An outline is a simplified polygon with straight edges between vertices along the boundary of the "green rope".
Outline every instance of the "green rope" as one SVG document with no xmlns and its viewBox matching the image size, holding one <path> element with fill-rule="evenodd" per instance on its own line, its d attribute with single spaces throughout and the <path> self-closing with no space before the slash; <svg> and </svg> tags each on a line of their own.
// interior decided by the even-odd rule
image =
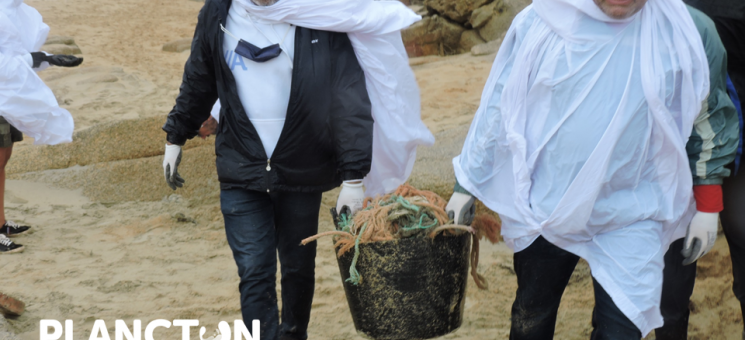
<svg viewBox="0 0 745 340">
<path fill-rule="evenodd" d="M 351 223 L 352 222 L 346 214 L 342 214 L 341 213 L 340 218 L 339 227 L 340 225 L 342 231 L 344 231 L 349 232 Z"/>
<path fill-rule="evenodd" d="M 355 241 L 355 252 L 352 263 L 349 270 L 350 276 L 345 282 L 350 282 L 354 285 L 359 285 L 362 279 L 359 273 L 356 268 L 356 264 L 358 260 L 360 252 L 359 251 L 359 243 L 362 235 L 368 224 L 364 224 L 359 233 Z"/>
<path fill-rule="evenodd" d="M 402 206 L 408 210 L 414 211 L 415 212 L 419 212 L 419 207 L 415 205 L 412 204 L 401 196 L 396 196 L 396 203 L 400 203 Z"/>
<path fill-rule="evenodd" d="M 405 227 L 405 226 L 401 228 L 405 231 L 417 230 L 424 229 L 428 229 L 438 225 L 438 220 L 435 218 L 433 223 L 429 225 L 423 225 L 423 221 L 425 217 L 430 217 L 425 214 L 422 214 L 419 220 L 419 224 L 409 227 Z"/>
<path fill-rule="evenodd" d="M 382 200 L 378 201 L 378 206 L 394 206 L 388 216 L 387 220 L 400 226 L 399 237 L 411 237 L 415 235 L 422 234 L 420 231 L 430 229 L 439 225 L 438 219 L 432 217 L 432 213 L 429 208 L 417 206 L 406 199 L 402 196 L 393 195 L 387 200 Z M 345 215 L 342 215 L 339 223 L 342 230 L 356 235 L 354 248 L 355 252 L 349 271 L 349 278 L 344 281 L 349 282 L 354 285 L 360 285 L 362 278 L 356 267 L 360 254 L 359 246 L 363 235 L 368 225 L 366 223 L 358 230 L 354 230 L 354 221 Z M 371 209 L 373 205 L 369 205 L 366 209 Z"/>
</svg>

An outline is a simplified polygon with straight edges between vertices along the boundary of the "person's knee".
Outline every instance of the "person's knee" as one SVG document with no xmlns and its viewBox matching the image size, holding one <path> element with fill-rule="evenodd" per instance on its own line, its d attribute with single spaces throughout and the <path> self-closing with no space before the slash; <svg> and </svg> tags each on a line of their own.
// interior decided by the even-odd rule
<svg viewBox="0 0 745 340">
<path fill-rule="evenodd" d="M 239 266 L 240 288 L 241 291 L 247 290 L 263 290 L 268 288 L 266 287 L 273 287 L 276 281 L 276 266 L 253 267 L 251 266 Z"/>
<path fill-rule="evenodd" d="M 295 254 L 300 256 L 291 256 L 280 257 L 281 270 L 283 277 L 290 276 L 301 278 L 307 278 L 314 279 L 315 275 L 315 251 L 311 254 Z"/>
</svg>

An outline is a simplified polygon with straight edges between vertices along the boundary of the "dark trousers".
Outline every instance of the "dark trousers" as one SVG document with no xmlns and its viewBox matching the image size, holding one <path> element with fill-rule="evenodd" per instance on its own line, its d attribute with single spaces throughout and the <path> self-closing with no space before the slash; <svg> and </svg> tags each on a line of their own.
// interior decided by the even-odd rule
<svg viewBox="0 0 745 340">
<path fill-rule="evenodd" d="M 307 339 L 307 328 L 309 321 L 314 290 L 316 246 L 315 242 L 305 246 L 300 245 L 301 240 L 317 233 L 321 193 L 268 193 L 239 189 L 221 190 L 221 209 L 224 216 L 227 239 L 232 250 L 240 278 L 241 307 L 243 319 L 249 330 L 252 320 L 259 319 L 261 324 L 261 339 L 273 340 L 278 339 Z M 281 267 L 281 283 L 282 303 L 281 326 L 279 322 L 276 289 L 277 253 Z"/>
<path fill-rule="evenodd" d="M 510 335 L 510 340 L 534 340 L 553 339 L 558 309 L 564 291 L 580 257 L 561 249 L 540 237 L 534 243 L 524 250 L 514 254 L 514 268 L 517 276 L 518 286 L 516 297 L 512 307 L 512 321 Z M 601 340 L 610 339 L 614 340 L 641 339 L 641 332 L 617 307 L 605 290 L 593 279 L 595 302 L 592 318 L 593 331 L 590 339 Z"/>
<path fill-rule="evenodd" d="M 696 275 L 696 263 L 685 266 L 681 264 L 685 258 L 681 255 L 685 239 L 679 239 L 672 243 L 664 257 L 665 265 L 663 272 L 663 286 L 660 310 L 664 320 L 664 325 L 654 331 L 657 340 L 671 340 L 678 339 L 683 340 L 687 339 L 687 331 L 690 312 L 689 305 L 689 301 L 693 291 Z"/>
<path fill-rule="evenodd" d="M 661 310 L 665 322 L 664 326 L 654 331 L 658 340 L 682 340 L 687 339 L 687 335 L 689 312 L 689 301 L 693 291 L 696 275 L 696 264 L 682 266 L 683 257 L 680 253 L 684 244 L 684 238 L 673 242 L 665 256 L 665 267 L 663 275 L 663 284 Z M 735 295 L 740 302 L 742 311 L 745 312 L 745 262 L 745 215 L 743 211 L 745 207 L 745 172 L 742 168 L 735 178 L 727 178 L 723 184 L 724 202 L 724 210 L 720 215 L 723 229 L 729 245 L 733 271 L 733 290 Z"/>
</svg>

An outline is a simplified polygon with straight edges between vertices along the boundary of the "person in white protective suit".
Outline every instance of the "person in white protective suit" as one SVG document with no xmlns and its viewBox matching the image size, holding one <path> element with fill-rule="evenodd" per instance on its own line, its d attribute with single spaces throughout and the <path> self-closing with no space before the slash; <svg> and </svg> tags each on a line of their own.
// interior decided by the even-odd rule
<svg viewBox="0 0 745 340">
<path fill-rule="evenodd" d="M 180 92 L 163 128 L 167 134 L 163 166 L 166 183 L 174 190 L 186 184 L 178 171 L 182 155 L 181 149 L 188 139 L 215 133 L 216 164 L 227 239 L 238 268 L 241 311 L 245 323 L 260 320 L 260 339 L 307 339 L 314 288 L 316 243 L 300 246 L 300 241 L 317 233 L 322 193 L 342 185 L 335 208 L 342 212 L 346 206 L 352 214 L 361 207 L 365 195 L 383 194 L 392 191 L 405 182 L 412 170 L 417 145 L 434 143 L 434 139 L 421 120 L 419 92 L 413 72 L 409 66 L 400 31 L 421 18 L 398 1 L 341 0 L 208 0 L 200 13 Z M 278 257 L 281 271 L 282 314 L 277 304 L 276 275 Z"/>
<path fill-rule="evenodd" d="M 74 125 L 72 117 L 68 111 L 59 107 L 54 94 L 35 73 L 52 65 L 67 67 L 78 66 L 84 59 L 66 55 L 52 55 L 38 51 L 46 40 L 49 30 L 38 11 L 19 0 L 0 0 L 0 168 L 0 220 L 3 224 L 0 228 L 0 253 L 15 253 L 23 251 L 24 247 L 7 238 L 27 232 L 30 228 L 5 219 L 4 207 L 5 167 L 11 155 L 13 143 L 21 141 L 24 134 L 34 138 L 35 144 L 56 144 L 71 141 Z"/>
<path fill-rule="evenodd" d="M 552 339 L 555 327 L 556 315 L 563 292 L 580 257 L 587 261 L 592 271 L 596 303 L 593 314 L 593 339 L 637 339 L 663 324 L 660 307 L 664 255 L 673 240 L 686 236 L 689 255 L 698 258 L 705 250 L 709 231 L 716 228 L 717 219 L 695 210 L 692 175 L 685 146 L 695 126 L 706 119 L 697 119 L 704 109 L 709 89 L 709 67 L 701 38 L 685 5 L 679 0 L 534 0 L 513 22 L 497 56 L 461 154 L 453 160 L 457 184 L 447 209 L 457 223 L 468 223 L 473 214 L 474 197 L 502 216 L 504 241 L 513 249 L 518 288 L 512 310 L 511 339 Z"/>
</svg>

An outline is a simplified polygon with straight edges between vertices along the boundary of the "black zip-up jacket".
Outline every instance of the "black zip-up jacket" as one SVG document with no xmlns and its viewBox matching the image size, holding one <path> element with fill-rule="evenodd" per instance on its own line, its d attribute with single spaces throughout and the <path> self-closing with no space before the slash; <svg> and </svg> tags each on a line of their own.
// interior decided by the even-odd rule
<svg viewBox="0 0 745 340">
<path fill-rule="evenodd" d="M 684 2 L 700 10 L 711 17 L 718 17 L 745 20 L 745 0 L 684 0 Z"/>
<path fill-rule="evenodd" d="M 186 63 L 180 92 L 163 128 L 167 133 L 168 142 L 179 145 L 196 136 L 201 124 L 209 117 L 212 106 L 219 97 L 222 106 L 216 139 L 217 170 L 222 189 L 239 188 L 269 192 L 278 191 L 311 192 L 326 191 L 340 185 L 343 180 L 362 179 L 369 171 L 371 166 L 373 121 L 364 75 L 347 34 L 296 27 L 294 61 L 290 99 L 284 127 L 272 157 L 268 159 L 262 143 L 254 127 L 248 118 L 237 93 L 235 79 L 222 54 L 224 34 L 219 27 L 226 22 L 231 0 L 207 0 L 199 15 L 189 58 Z"/>
</svg>

